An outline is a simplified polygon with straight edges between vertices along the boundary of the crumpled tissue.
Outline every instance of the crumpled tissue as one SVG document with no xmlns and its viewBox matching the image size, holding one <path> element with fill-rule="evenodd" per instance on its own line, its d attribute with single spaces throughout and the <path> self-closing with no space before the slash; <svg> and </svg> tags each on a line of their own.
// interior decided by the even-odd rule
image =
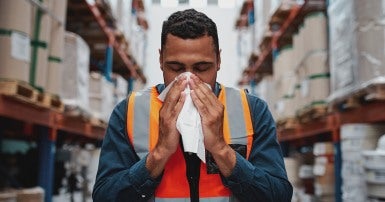
<svg viewBox="0 0 385 202">
<path fill-rule="evenodd" d="M 199 113 L 194 104 L 190 95 L 190 89 L 188 84 L 184 91 L 186 98 L 184 104 L 180 113 L 178 116 L 176 125 L 177 129 L 181 134 L 184 151 L 187 152 L 196 153 L 199 158 L 205 163 L 205 154 L 204 139 L 201 122 L 201 118 Z M 177 79 L 183 75 L 185 75 L 187 78 L 189 80 L 192 73 L 188 72 L 184 72 L 176 77 L 174 81 L 169 84 L 162 92 L 157 98 L 163 102 L 169 90 L 173 84 Z"/>
</svg>

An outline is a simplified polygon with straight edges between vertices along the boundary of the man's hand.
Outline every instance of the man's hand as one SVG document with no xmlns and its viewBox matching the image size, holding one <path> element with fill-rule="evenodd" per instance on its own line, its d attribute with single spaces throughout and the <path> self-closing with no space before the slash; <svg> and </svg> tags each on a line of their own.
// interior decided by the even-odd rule
<svg viewBox="0 0 385 202">
<path fill-rule="evenodd" d="M 182 77 L 173 83 L 173 84 L 168 93 L 160 110 L 159 115 L 159 134 L 158 141 L 155 147 L 149 154 L 147 158 L 146 165 L 147 169 L 150 171 L 150 175 L 154 178 L 158 177 L 162 172 L 166 163 L 171 155 L 174 154 L 178 147 L 180 140 L 180 134 L 176 127 L 176 122 L 179 114 L 183 106 L 185 99 L 185 95 L 183 92 L 187 85 L 186 77 Z"/>
<path fill-rule="evenodd" d="M 235 165 L 236 160 L 235 151 L 225 142 L 223 134 L 224 107 L 223 105 L 209 87 L 196 76 L 192 75 L 189 83 L 191 88 L 191 95 L 193 102 L 197 109 L 201 117 L 202 125 L 202 129 L 204 137 L 204 143 L 205 147 L 213 156 L 222 174 L 226 177 L 230 175 Z"/>
</svg>

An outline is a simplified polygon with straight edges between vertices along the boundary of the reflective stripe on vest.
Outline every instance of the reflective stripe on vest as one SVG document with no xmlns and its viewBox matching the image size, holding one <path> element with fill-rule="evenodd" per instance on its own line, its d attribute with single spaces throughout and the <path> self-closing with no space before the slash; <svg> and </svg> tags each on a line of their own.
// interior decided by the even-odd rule
<svg viewBox="0 0 385 202">
<path fill-rule="evenodd" d="M 146 90 L 131 94 L 128 102 L 127 127 L 127 133 L 135 151 L 140 158 L 144 158 L 155 146 L 158 138 L 159 126 L 159 111 L 162 105 L 161 101 L 157 99 L 158 94 L 156 86 Z M 223 129 L 225 141 L 229 144 L 236 144 L 247 145 L 247 151 L 246 155 L 248 159 L 252 143 L 253 130 L 250 111 L 245 91 L 243 91 L 223 86 L 218 98 L 225 107 Z M 180 146 L 170 158 L 166 165 L 161 182 L 155 191 L 155 201 L 190 201 L 189 186 L 186 177 L 186 167 L 181 147 Z M 230 190 L 223 185 L 219 174 L 207 174 L 206 164 L 201 163 L 201 172 L 199 183 L 199 194 L 201 201 L 237 201 L 231 195 Z"/>
</svg>

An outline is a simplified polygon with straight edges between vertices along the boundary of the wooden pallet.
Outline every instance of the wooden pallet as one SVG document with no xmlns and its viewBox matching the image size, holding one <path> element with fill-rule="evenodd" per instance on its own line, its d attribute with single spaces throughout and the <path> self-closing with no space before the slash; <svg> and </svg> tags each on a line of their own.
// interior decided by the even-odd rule
<svg viewBox="0 0 385 202">
<path fill-rule="evenodd" d="M 295 129 L 298 125 L 298 120 L 294 117 L 289 117 L 291 118 L 286 118 L 278 120 L 277 121 L 277 128 L 282 129 Z"/>
<path fill-rule="evenodd" d="M 99 118 L 95 117 L 91 117 L 90 120 L 91 125 L 97 127 L 103 128 L 107 128 L 107 123 L 103 120 Z"/>
<path fill-rule="evenodd" d="M 40 104 L 45 107 L 55 111 L 60 112 L 60 113 L 64 111 L 64 105 L 59 97 L 56 95 L 51 94 L 47 93 L 39 93 L 38 97 L 37 99 Z"/>
<path fill-rule="evenodd" d="M 355 92 L 344 97 L 333 103 L 332 102 L 330 106 L 331 110 L 345 110 L 359 107 L 368 102 L 379 100 L 385 100 L 385 83 L 375 83 L 364 88 L 360 89 Z"/>
<path fill-rule="evenodd" d="M 316 119 L 318 119 L 325 116 L 328 112 L 328 107 L 325 103 L 325 105 L 319 105 L 309 106 L 302 109 L 298 111 L 297 115 L 299 122 L 304 123 L 306 123 Z"/>
<path fill-rule="evenodd" d="M 370 86 L 368 86 L 365 90 L 366 93 L 365 100 L 369 101 L 376 100 L 385 100 L 385 83 L 380 83 L 378 84 L 374 84 Z"/>
<path fill-rule="evenodd" d="M 84 120 L 88 122 L 90 120 L 91 116 L 90 114 L 81 108 L 77 106 L 64 105 L 64 112 L 63 112 L 65 116 L 69 117 L 78 118 Z"/>
<path fill-rule="evenodd" d="M 25 82 L 12 79 L 0 79 L 0 94 L 2 94 L 16 99 L 20 101 L 35 104 L 37 103 L 38 91 L 27 83 Z"/>
</svg>

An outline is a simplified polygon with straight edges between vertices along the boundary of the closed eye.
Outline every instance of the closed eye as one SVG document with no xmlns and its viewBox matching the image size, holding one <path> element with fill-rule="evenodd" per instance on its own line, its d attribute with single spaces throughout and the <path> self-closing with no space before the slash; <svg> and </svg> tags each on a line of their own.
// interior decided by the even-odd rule
<svg viewBox="0 0 385 202">
<path fill-rule="evenodd" d="M 173 61 L 169 62 L 166 62 L 165 64 L 166 68 L 167 68 L 175 72 L 178 72 L 185 71 L 185 65 L 181 63 Z"/>
<path fill-rule="evenodd" d="M 214 66 L 214 64 L 210 62 L 200 62 L 195 64 L 194 65 L 194 71 L 201 72 L 202 72 L 206 71 Z"/>
</svg>

